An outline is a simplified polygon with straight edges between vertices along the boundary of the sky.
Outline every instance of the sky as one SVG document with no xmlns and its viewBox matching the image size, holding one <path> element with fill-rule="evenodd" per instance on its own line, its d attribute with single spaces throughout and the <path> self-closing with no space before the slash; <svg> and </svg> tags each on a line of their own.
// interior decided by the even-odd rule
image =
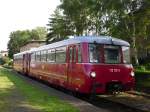
<svg viewBox="0 0 150 112">
<path fill-rule="evenodd" d="M 0 0 L 0 51 L 3 50 L 7 50 L 7 44 L 9 40 L 9 36 L 11 32 L 18 30 L 22 30 L 31 29 L 38 27 L 38 26 L 45 27 L 48 22 L 48 18 L 49 18 L 52 13 L 53 15 L 53 13 L 55 9 L 60 3 L 60 1 L 58 0 Z"/>
</svg>

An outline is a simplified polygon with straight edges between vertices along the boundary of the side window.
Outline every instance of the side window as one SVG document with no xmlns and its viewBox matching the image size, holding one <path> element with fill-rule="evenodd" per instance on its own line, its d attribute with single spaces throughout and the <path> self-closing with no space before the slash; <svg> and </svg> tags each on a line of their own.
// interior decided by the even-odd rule
<svg viewBox="0 0 150 112">
<path fill-rule="evenodd" d="M 69 62 L 76 62 L 76 47 L 70 47 L 69 50 Z"/>
<path fill-rule="evenodd" d="M 73 62 L 76 62 L 76 55 L 77 53 L 76 54 L 76 50 L 77 52 L 76 47 L 74 47 L 73 52 Z"/>
<path fill-rule="evenodd" d="M 34 62 L 35 60 L 35 53 L 32 53 L 31 56 L 31 62 Z"/>
<path fill-rule="evenodd" d="M 57 48 L 56 51 L 56 62 L 61 63 L 65 63 L 66 61 L 66 47 L 59 47 L 61 48 Z"/>
<path fill-rule="evenodd" d="M 47 51 L 47 61 L 50 62 L 55 62 L 55 49 L 51 49 Z"/>
<path fill-rule="evenodd" d="M 82 62 L 81 55 L 81 45 L 78 45 L 78 63 L 81 63 Z"/>
<path fill-rule="evenodd" d="M 45 51 L 41 51 L 41 60 L 42 62 L 46 62 L 47 60 L 47 51 L 43 50 Z"/>
<path fill-rule="evenodd" d="M 41 61 L 41 54 L 39 50 L 37 53 L 36 51 L 36 61 Z"/>
<path fill-rule="evenodd" d="M 129 64 L 131 60 L 130 59 L 130 48 L 125 46 L 122 46 L 123 57 L 123 61 L 125 64 Z"/>
<path fill-rule="evenodd" d="M 73 58 L 73 48 L 71 46 L 69 49 L 69 62 L 72 62 Z"/>
</svg>

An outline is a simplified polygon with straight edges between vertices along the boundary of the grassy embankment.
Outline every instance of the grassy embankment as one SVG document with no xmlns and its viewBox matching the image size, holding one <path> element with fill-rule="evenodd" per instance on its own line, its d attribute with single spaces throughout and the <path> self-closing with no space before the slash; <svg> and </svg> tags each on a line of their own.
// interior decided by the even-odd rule
<svg viewBox="0 0 150 112">
<path fill-rule="evenodd" d="M 34 112 L 36 111 L 37 112 L 78 112 L 78 109 L 77 109 L 71 105 L 65 102 L 60 101 L 59 99 L 53 96 L 50 96 L 47 92 L 43 91 L 39 88 L 29 84 L 19 77 L 10 71 L 6 70 L 8 69 L 0 68 L 0 110 L 3 110 L 3 112 L 19 111 L 21 112 L 22 110 L 20 109 L 25 109 L 31 112 L 34 110 Z"/>
</svg>

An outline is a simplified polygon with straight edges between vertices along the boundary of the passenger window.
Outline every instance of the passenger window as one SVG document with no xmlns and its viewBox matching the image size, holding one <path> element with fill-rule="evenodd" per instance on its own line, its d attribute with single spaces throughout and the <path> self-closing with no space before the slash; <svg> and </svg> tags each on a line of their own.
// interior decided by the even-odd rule
<svg viewBox="0 0 150 112">
<path fill-rule="evenodd" d="M 76 62 L 76 47 L 70 47 L 69 50 L 69 62 Z"/>
<path fill-rule="evenodd" d="M 81 45 L 78 45 L 78 63 L 81 63 Z"/>
<path fill-rule="evenodd" d="M 73 60 L 73 49 L 74 48 L 70 47 L 69 52 L 69 62 L 72 62 Z"/>
<path fill-rule="evenodd" d="M 41 60 L 42 62 L 46 62 L 47 60 L 47 51 L 41 51 Z"/>
<path fill-rule="evenodd" d="M 76 48 L 75 46 L 73 52 L 74 58 L 73 62 L 76 62 Z"/>
<path fill-rule="evenodd" d="M 66 61 L 66 47 L 59 47 L 61 48 L 57 48 L 56 51 L 56 62 L 63 63 L 67 62 Z"/>
<path fill-rule="evenodd" d="M 41 55 L 40 51 L 38 52 L 36 52 L 36 61 L 41 61 Z"/>
<path fill-rule="evenodd" d="M 31 62 L 34 62 L 35 60 L 35 53 L 32 53 L 31 56 Z"/>
<path fill-rule="evenodd" d="M 48 49 L 47 60 L 49 62 L 55 62 L 55 49 L 50 49 L 49 51 Z"/>
</svg>

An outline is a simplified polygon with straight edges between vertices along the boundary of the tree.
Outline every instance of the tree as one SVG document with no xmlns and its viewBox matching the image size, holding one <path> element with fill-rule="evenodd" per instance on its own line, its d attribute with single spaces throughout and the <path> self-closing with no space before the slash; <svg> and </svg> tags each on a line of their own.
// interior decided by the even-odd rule
<svg viewBox="0 0 150 112">
<path fill-rule="evenodd" d="M 149 7 L 150 6 L 147 0 L 130 0 L 124 4 L 125 8 L 121 8 L 124 9 L 123 14 L 118 20 L 119 20 L 118 24 L 113 28 L 115 29 L 116 27 L 115 33 L 118 36 L 122 37 L 124 36 L 126 40 L 128 40 L 131 44 L 131 46 L 133 50 L 134 61 L 138 66 L 138 55 L 139 47 L 140 47 L 142 43 L 142 47 L 143 45 L 142 41 L 146 39 L 144 38 L 147 38 L 146 30 L 149 23 L 147 20 L 149 13 L 148 15 L 147 10 L 150 10 Z M 117 27 L 119 28 L 116 28 Z"/>
<path fill-rule="evenodd" d="M 86 0 L 82 1 L 84 0 L 61 0 L 61 5 L 59 6 L 61 10 L 62 9 L 63 10 L 63 14 L 70 20 L 71 20 L 71 22 L 74 27 L 75 34 L 79 36 L 79 35 L 83 35 L 84 31 L 86 31 L 86 30 L 88 26 L 88 12 L 89 8 L 88 8 Z"/>
<path fill-rule="evenodd" d="M 34 40 L 45 40 L 47 35 L 47 31 L 46 27 L 36 27 L 35 29 L 31 30 L 31 38 Z"/>
<path fill-rule="evenodd" d="M 66 35 L 66 36 L 70 34 L 71 33 L 64 33 L 67 31 L 72 32 L 71 34 L 76 35 L 89 35 L 89 32 L 92 32 L 92 34 L 97 35 L 108 35 L 119 38 L 124 39 L 130 42 L 134 53 L 133 52 L 134 61 L 137 65 L 138 63 L 138 50 L 143 49 L 142 46 L 142 42 L 146 40 L 146 43 L 150 43 L 148 38 L 150 35 L 149 31 L 150 27 L 150 18 L 149 20 L 150 12 L 150 1 L 148 0 L 83 0 L 61 0 L 61 5 L 60 3 L 59 9 L 62 10 L 50 19 L 51 21 L 49 25 L 50 29 L 49 37 L 51 38 L 56 37 L 62 38 L 63 40 L 63 33 L 67 34 Z M 63 30 L 63 29 L 67 29 L 68 30 Z M 59 13 L 62 12 L 61 14 Z"/>
<path fill-rule="evenodd" d="M 20 47 L 24 45 L 24 44 L 30 40 L 30 31 L 26 30 L 27 31 L 16 31 L 11 33 L 9 37 L 10 39 L 8 43 L 8 47 L 9 51 L 8 49 L 8 54 L 10 58 L 13 58 L 13 54 L 18 53 L 20 51 Z"/>
<path fill-rule="evenodd" d="M 144 2 L 146 2 L 146 0 L 116 0 L 101 0 L 101 4 L 102 14 L 103 15 L 101 19 L 103 19 L 103 26 L 105 29 L 105 34 L 121 38 L 125 37 L 123 38 L 127 39 L 130 42 L 133 49 L 133 56 L 136 64 L 138 64 L 138 58 L 137 54 L 138 54 L 136 41 L 139 36 L 140 33 L 143 34 L 143 31 L 138 30 L 138 28 L 142 27 L 144 30 L 143 26 L 139 25 L 142 23 L 140 22 L 139 21 L 139 17 L 137 13 L 142 7 Z"/>
<path fill-rule="evenodd" d="M 56 9 L 54 13 L 50 19 L 49 17 L 49 25 L 48 23 L 49 30 L 48 28 L 49 32 L 47 36 L 47 43 L 50 43 L 62 40 L 67 39 L 69 35 L 73 35 L 74 34 L 73 27 L 69 19 L 67 18 L 66 17 L 66 16 L 61 15 L 60 9 Z"/>
</svg>

